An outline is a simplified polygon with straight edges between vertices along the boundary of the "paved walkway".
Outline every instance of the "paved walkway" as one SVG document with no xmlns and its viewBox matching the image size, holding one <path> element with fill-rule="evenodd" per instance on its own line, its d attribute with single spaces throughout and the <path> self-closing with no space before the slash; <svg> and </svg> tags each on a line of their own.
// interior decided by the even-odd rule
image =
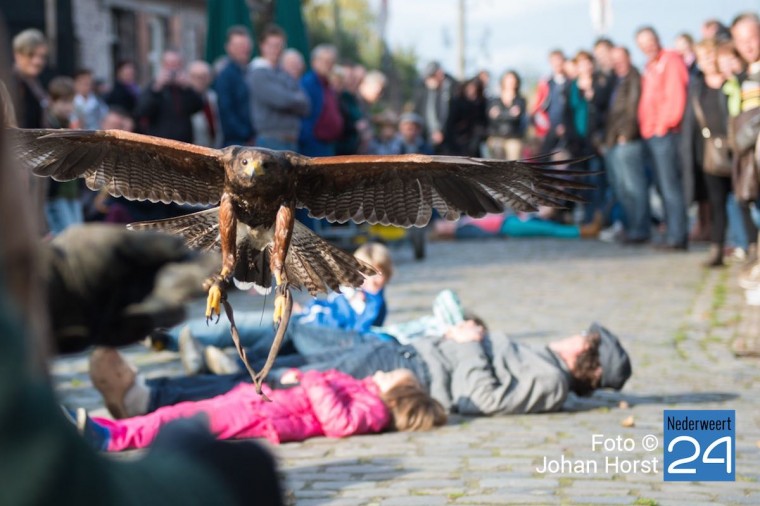
<svg viewBox="0 0 760 506">
<path fill-rule="evenodd" d="M 698 266 L 704 252 L 676 254 L 589 241 L 538 240 L 492 240 L 481 242 L 440 242 L 429 245 L 428 259 L 416 264 L 408 249 L 399 249 L 397 273 L 387 292 L 393 322 L 427 313 L 433 296 L 443 288 L 455 288 L 465 305 L 476 309 L 489 325 L 527 342 L 541 343 L 585 328 L 596 319 L 617 332 L 631 353 L 635 373 L 621 393 L 606 392 L 568 403 L 567 413 L 475 419 L 454 418 L 448 426 L 430 433 L 412 434 L 389 433 L 334 440 L 322 438 L 273 448 L 285 472 L 291 496 L 298 505 L 579 504 L 760 504 L 760 361 L 736 358 L 730 352 L 742 298 L 735 282 L 736 268 L 706 272 Z M 642 437 L 652 433 L 662 442 L 663 409 L 735 409 L 737 422 L 736 455 L 736 483 L 663 483 L 661 448 L 649 453 L 641 448 Z M 56 379 L 66 402 L 103 410 L 86 377 L 84 357 L 74 357 L 55 363 Z M 130 348 L 129 356 L 151 374 L 179 374 L 179 363 L 172 353 L 147 353 L 142 347 Z M 544 460 L 561 457 L 598 461 L 598 472 L 540 473 Z M 656 473 L 627 473 L 604 468 L 605 457 L 627 460 L 661 458 Z M 637 446 L 632 452 L 592 450 L 592 434 L 633 439 Z"/>
</svg>

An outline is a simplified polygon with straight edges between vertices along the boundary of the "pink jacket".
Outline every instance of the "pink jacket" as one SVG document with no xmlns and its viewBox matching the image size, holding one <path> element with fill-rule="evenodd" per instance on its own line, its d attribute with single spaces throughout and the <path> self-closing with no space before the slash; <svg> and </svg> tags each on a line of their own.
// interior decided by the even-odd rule
<svg viewBox="0 0 760 506">
<path fill-rule="evenodd" d="M 162 426 L 172 420 L 202 414 L 208 419 L 211 432 L 219 439 L 265 438 L 274 443 L 303 440 L 314 436 L 344 437 L 357 434 L 380 432 L 389 424 L 390 415 L 372 378 L 359 380 L 335 370 L 323 372 L 309 371 L 303 374 L 300 385 L 284 390 L 272 390 L 265 386 L 265 393 L 273 402 L 263 401 L 251 384 L 241 384 L 226 394 L 198 402 L 187 402 L 161 408 L 150 414 L 123 420 L 95 418 L 95 422 L 110 429 L 111 435 L 108 452 L 149 446 Z"/>
</svg>

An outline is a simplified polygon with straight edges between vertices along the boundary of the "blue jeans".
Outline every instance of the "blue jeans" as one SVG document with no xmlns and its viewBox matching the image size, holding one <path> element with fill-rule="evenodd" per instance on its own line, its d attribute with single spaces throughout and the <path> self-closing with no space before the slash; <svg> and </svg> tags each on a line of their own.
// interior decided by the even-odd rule
<svg viewBox="0 0 760 506">
<path fill-rule="evenodd" d="M 403 346 L 387 342 L 375 342 L 360 345 L 351 350 L 340 353 L 333 351 L 310 357 L 303 357 L 298 363 L 294 363 L 287 357 L 279 357 L 275 363 L 278 368 L 271 371 L 268 380 L 277 383 L 288 367 L 297 366 L 302 370 L 317 370 L 322 371 L 335 369 L 358 378 L 363 378 L 371 375 L 378 370 L 389 371 L 400 368 L 410 369 L 424 386 L 429 386 L 430 379 L 427 365 L 419 355 L 413 346 Z M 226 393 L 240 383 L 252 381 L 246 371 L 229 375 L 205 375 L 174 378 L 160 378 L 146 381 L 150 391 L 148 411 L 152 412 L 161 407 L 188 401 L 195 401 L 214 397 Z M 253 364 L 255 369 L 260 364 Z"/>
<path fill-rule="evenodd" d="M 641 141 L 631 141 L 621 144 L 617 144 L 608 150 L 605 158 L 607 169 L 610 173 L 610 180 L 616 197 L 623 210 L 623 222 L 627 239 L 644 240 L 650 238 L 651 228 L 651 221 L 649 201 L 649 186 L 644 163 L 644 147 Z"/>
<path fill-rule="evenodd" d="M 684 197 L 678 151 L 678 134 L 670 133 L 663 136 L 656 136 L 645 140 L 645 144 L 652 162 L 652 166 L 657 186 L 663 201 L 667 231 L 665 242 L 671 246 L 686 247 L 688 240 L 687 211 Z"/>
<path fill-rule="evenodd" d="M 607 173 L 603 171 L 604 167 L 604 162 L 600 157 L 596 156 L 585 162 L 590 172 L 596 172 L 601 171 L 601 173 L 583 179 L 584 181 L 593 185 L 593 189 L 582 192 L 583 196 L 587 201 L 584 205 L 584 212 L 583 223 L 592 223 L 597 212 L 602 213 L 606 223 L 608 219 L 609 207 L 611 207 L 611 198 L 609 195 L 609 179 Z"/>
<path fill-rule="evenodd" d="M 256 139 L 255 143 L 257 147 L 281 151 L 290 151 L 297 152 L 298 148 L 297 141 L 286 141 L 273 137 L 265 135 L 259 135 Z"/>
<path fill-rule="evenodd" d="M 56 198 L 49 201 L 45 205 L 45 212 L 49 229 L 53 235 L 57 235 L 69 226 L 84 223 L 82 205 L 78 199 Z"/>
<path fill-rule="evenodd" d="M 187 326 L 194 337 L 204 346 L 214 346 L 219 348 L 234 347 L 234 343 L 231 336 L 230 327 L 226 316 L 223 312 L 217 324 L 212 323 L 206 324 L 205 318 L 195 318 L 181 325 L 174 327 L 167 332 L 168 340 L 166 348 L 175 352 L 178 348 L 178 340 L 181 329 Z M 271 311 L 263 313 L 256 311 L 247 311 L 243 312 L 236 312 L 235 319 L 242 345 L 246 347 L 251 346 L 262 340 L 269 338 L 271 342 L 274 332 L 271 322 Z"/>
</svg>

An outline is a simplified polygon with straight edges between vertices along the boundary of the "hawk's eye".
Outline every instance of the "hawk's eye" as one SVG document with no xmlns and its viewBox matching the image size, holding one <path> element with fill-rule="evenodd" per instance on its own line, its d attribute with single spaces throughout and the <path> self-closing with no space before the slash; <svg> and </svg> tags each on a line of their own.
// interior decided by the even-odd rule
<svg viewBox="0 0 760 506">
<path fill-rule="evenodd" d="M 247 165 L 248 163 L 248 159 L 242 159 L 241 163 L 244 165 Z"/>
</svg>

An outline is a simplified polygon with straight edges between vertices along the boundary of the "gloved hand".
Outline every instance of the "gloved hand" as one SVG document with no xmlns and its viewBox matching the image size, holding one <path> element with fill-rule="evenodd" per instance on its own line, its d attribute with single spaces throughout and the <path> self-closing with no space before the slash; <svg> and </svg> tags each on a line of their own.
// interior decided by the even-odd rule
<svg viewBox="0 0 760 506">
<path fill-rule="evenodd" d="M 44 259 L 52 331 L 57 349 L 62 353 L 78 351 L 90 345 L 102 345 L 115 346 L 129 344 L 145 338 L 149 332 L 158 327 L 169 327 L 181 322 L 185 316 L 183 304 L 190 297 L 203 294 L 202 283 L 217 267 L 212 256 L 199 255 L 185 247 L 181 238 L 158 233 L 129 231 L 120 227 L 105 225 L 87 225 L 69 228 L 45 246 Z"/>
</svg>

